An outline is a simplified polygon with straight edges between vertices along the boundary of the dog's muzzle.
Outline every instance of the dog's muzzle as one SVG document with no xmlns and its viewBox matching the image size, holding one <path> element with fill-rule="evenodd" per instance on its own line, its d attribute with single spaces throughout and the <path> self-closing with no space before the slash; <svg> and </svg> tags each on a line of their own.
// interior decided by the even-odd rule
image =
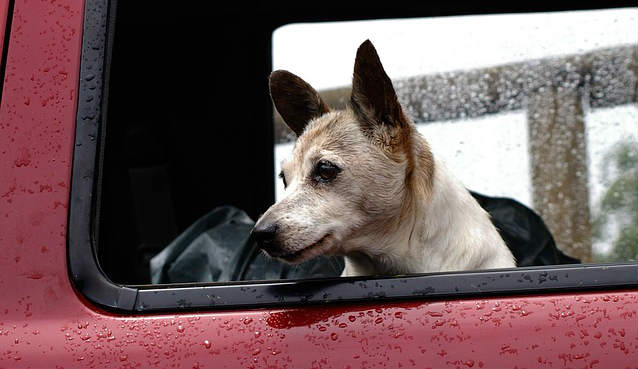
<svg viewBox="0 0 638 369">
<path fill-rule="evenodd" d="M 272 223 L 270 224 L 257 224 L 253 229 L 250 236 L 257 244 L 261 248 L 267 252 L 270 256 L 277 257 L 283 253 L 278 246 L 276 241 L 277 237 L 277 233 L 278 227 L 276 223 Z"/>
</svg>

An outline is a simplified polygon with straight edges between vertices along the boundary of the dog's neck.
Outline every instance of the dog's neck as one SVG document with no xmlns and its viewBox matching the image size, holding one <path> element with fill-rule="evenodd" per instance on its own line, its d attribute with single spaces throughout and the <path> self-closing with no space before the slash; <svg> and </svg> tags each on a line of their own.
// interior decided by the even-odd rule
<svg viewBox="0 0 638 369">
<path fill-rule="evenodd" d="M 414 177 L 407 188 L 401 215 L 392 226 L 396 231 L 376 235 L 375 240 L 379 245 L 346 255 L 346 268 L 343 275 L 393 275 L 445 271 L 515 266 L 512 255 L 491 222 L 488 215 L 473 198 L 460 182 L 449 173 L 442 162 L 434 162 L 430 156 L 430 162 L 424 161 L 422 155 L 415 160 Z M 424 147 L 429 151 L 426 143 Z"/>
</svg>

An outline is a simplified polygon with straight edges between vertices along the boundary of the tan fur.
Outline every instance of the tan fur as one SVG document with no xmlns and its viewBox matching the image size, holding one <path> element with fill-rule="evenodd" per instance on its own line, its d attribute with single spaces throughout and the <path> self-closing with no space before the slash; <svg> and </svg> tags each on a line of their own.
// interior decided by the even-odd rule
<svg viewBox="0 0 638 369">
<path fill-rule="evenodd" d="M 271 78 L 271 94 L 284 120 L 297 120 L 294 126 L 299 135 L 291 157 L 281 164 L 288 184 L 284 198 L 270 208 L 257 222 L 255 229 L 264 229 L 276 225 L 276 238 L 269 243 L 270 251 L 293 263 L 300 262 L 321 254 L 339 254 L 347 256 L 345 275 L 392 274 L 514 266 L 513 258 L 486 214 L 462 185 L 451 176 L 442 164 L 435 161 L 428 144 L 402 110 L 390 81 L 383 69 L 372 44 L 368 40 L 357 50 L 351 102 L 346 110 L 326 112 L 325 105 L 313 88 L 289 72 L 273 72 Z M 341 169 L 332 181 L 324 183 L 314 177 L 319 161 L 328 161 Z M 308 98 L 289 100 L 290 94 L 299 94 Z M 309 117 L 305 126 L 298 122 L 299 117 Z M 291 90 L 272 86 L 294 86 Z M 308 103 L 305 113 L 296 111 L 303 108 Z"/>
</svg>

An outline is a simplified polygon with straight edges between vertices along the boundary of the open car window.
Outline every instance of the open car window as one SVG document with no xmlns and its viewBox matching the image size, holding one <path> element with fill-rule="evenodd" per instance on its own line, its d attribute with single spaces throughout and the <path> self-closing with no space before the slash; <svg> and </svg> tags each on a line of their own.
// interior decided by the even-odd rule
<svg viewBox="0 0 638 369">
<path fill-rule="evenodd" d="M 381 10 L 358 22 L 302 22 L 340 19 L 339 15 L 317 19 L 302 14 L 275 17 L 260 7 L 246 16 L 240 7 L 223 14 L 147 7 L 95 0 L 102 8 L 86 13 L 70 214 L 69 265 L 75 284 L 90 300 L 106 307 L 129 311 L 285 304 L 316 302 L 598 288 L 635 285 L 636 235 L 637 114 L 635 85 L 638 36 L 630 31 L 638 18 L 638 8 L 518 14 L 455 16 L 453 9 L 442 12 L 445 17 L 382 20 Z M 337 279 L 344 262 L 338 258 L 318 259 L 299 268 L 265 257 L 247 238 L 253 223 L 283 193 L 278 175 L 280 160 L 291 152 L 294 137 L 271 106 L 266 78 L 273 69 L 286 68 L 310 81 L 331 105 L 338 108 L 346 104 L 356 46 L 368 37 L 374 41 L 404 107 L 440 157 L 487 208 L 506 198 L 536 214 L 555 240 L 556 251 L 549 267 L 530 260 L 526 268 L 429 274 L 410 276 Z M 219 16 L 241 18 L 240 30 L 230 34 L 213 20 Z M 565 112 L 558 122 L 551 106 L 565 107 Z"/>
</svg>

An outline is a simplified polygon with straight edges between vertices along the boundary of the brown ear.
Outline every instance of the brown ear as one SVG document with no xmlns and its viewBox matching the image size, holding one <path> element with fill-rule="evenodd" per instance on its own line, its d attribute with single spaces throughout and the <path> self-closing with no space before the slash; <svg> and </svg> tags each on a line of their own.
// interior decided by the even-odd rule
<svg viewBox="0 0 638 369">
<path fill-rule="evenodd" d="M 277 110 L 280 114 L 285 122 L 293 131 L 297 136 L 301 135 L 305 127 L 309 121 L 326 113 L 331 109 L 324 103 L 318 93 L 307 83 L 299 77 L 285 70 L 278 70 L 271 73 L 269 81 L 270 89 L 270 94 Z"/>
<path fill-rule="evenodd" d="M 371 131 L 375 125 L 386 125 L 392 127 L 402 127 L 408 122 L 403 113 L 390 79 L 384 70 L 376 50 L 370 41 L 366 40 L 358 47 L 354 69 L 351 102 L 351 106 L 363 125 L 364 131 Z"/>
</svg>

